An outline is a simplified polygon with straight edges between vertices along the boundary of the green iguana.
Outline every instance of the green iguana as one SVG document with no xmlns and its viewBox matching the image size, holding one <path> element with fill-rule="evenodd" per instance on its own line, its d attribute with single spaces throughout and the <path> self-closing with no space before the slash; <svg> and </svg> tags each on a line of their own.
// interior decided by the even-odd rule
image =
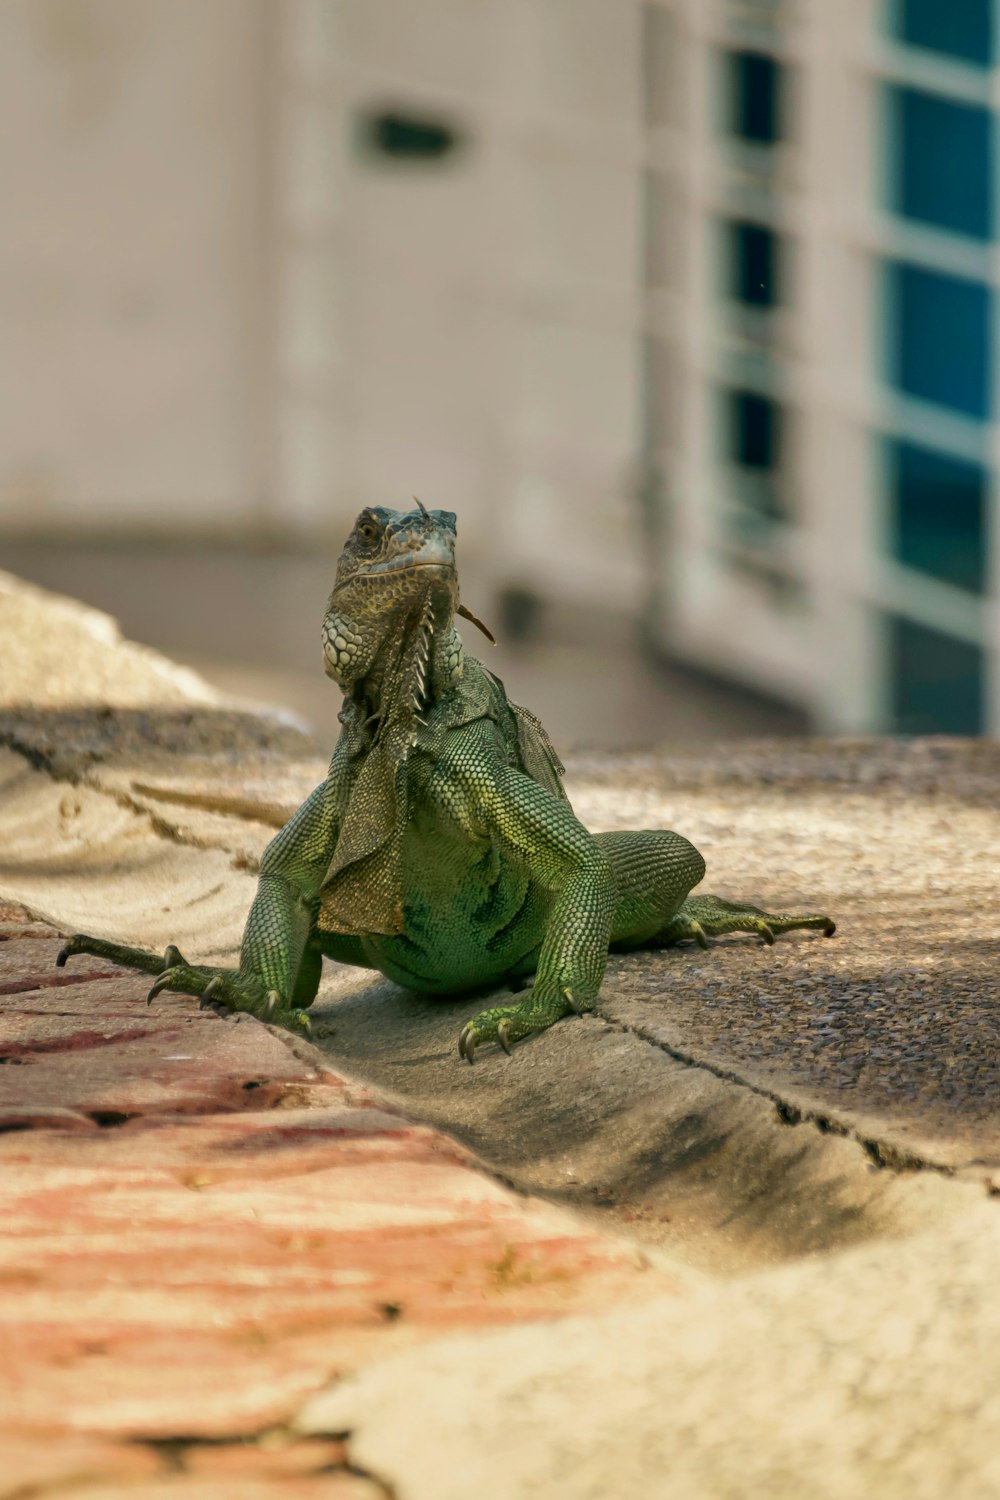
<svg viewBox="0 0 1000 1500">
<path fill-rule="evenodd" d="M 708 895 L 688 896 L 704 875 L 704 859 L 688 840 L 670 831 L 589 833 L 576 818 L 561 785 L 562 767 L 539 720 L 509 701 L 502 683 L 465 651 L 455 628 L 456 613 L 481 624 L 459 603 L 454 513 L 422 507 L 403 513 L 379 506 L 362 511 L 340 557 L 322 631 L 326 671 L 343 689 L 342 729 L 327 776 L 265 850 L 236 970 L 189 964 L 172 944 L 163 955 L 81 935 L 70 938 L 56 962 L 87 952 L 157 976 L 149 999 L 165 989 L 200 996 L 200 1005 L 247 1012 L 282 1025 L 309 1030 L 305 1011 L 317 994 L 323 957 L 379 971 L 410 990 L 445 996 L 536 980 L 521 1001 L 484 1010 L 461 1030 L 458 1052 L 471 1063 L 478 1045 L 493 1040 L 503 1047 L 596 1004 L 609 950 L 659 947 L 731 932 L 755 932 L 769 945 L 779 932 L 808 927 L 832 936 L 835 924 L 824 914 L 778 915 Z"/>
</svg>

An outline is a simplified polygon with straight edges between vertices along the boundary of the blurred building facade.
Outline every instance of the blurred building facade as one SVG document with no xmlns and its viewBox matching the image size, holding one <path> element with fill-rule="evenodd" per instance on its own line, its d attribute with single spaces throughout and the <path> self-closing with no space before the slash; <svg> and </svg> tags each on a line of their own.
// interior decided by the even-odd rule
<svg viewBox="0 0 1000 1500">
<path fill-rule="evenodd" d="M 997 523 L 998 430 L 995 415 L 998 256 L 995 217 L 996 7 L 993 0 L 717 0 L 663 0 L 646 11 L 646 495 L 660 557 L 654 631 L 669 649 L 725 675 L 738 675 L 810 709 L 817 723 L 836 730 L 1000 732 L 1000 534 Z"/>
<path fill-rule="evenodd" d="M 421 499 L 459 512 L 463 555 L 481 580 L 641 614 L 662 651 L 800 706 L 829 730 L 1000 731 L 1000 430 L 994 420 L 998 267 L 994 202 L 995 0 L 8 0 L 0 8 L 0 165 L 5 210 L 0 236 L 0 537 L 54 532 L 280 538 L 303 547 L 334 546 L 360 505 Z"/>
<path fill-rule="evenodd" d="M 8 0 L 0 9 L 0 99 L 14 128 L 0 133 L 0 179 L 5 183 L 0 272 L 5 337 L 0 352 L 0 511 L 7 530 L 270 531 L 307 545 L 319 534 L 335 546 L 362 504 L 410 505 L 410 495 L 459 512 L 463 554 L 480 575 L 581 599 L 600 587 L 614 606 L 632 607 L 641 577 L 641 552 L 630 535 L 640 373 L 635 354 L 639 309 L 640 6 L 633 0 Z"/>
</svg>

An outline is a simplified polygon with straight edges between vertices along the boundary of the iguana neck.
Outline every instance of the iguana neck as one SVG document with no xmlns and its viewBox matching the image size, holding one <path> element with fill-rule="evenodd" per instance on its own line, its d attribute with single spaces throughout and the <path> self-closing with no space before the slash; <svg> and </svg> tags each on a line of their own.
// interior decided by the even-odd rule
<svg viewBox="0 0 1000 1500">
<path fill-rule="evenodd" d="M 429 595 L 417 616 L 402 629 L 389 633 L 372 649 L 355 652 L 359 670 L 354 674 L 350 660 L 336 673 L 346 696 L 374 737 L 422 721 L 437 701 L 453 690 L 463 676 L 464 650 L 450 614 L 440 627 Z M 348 642 L 362 640 L 361 626 L 334 612 L 327 618 L 332 635 Z"/>
</svg>

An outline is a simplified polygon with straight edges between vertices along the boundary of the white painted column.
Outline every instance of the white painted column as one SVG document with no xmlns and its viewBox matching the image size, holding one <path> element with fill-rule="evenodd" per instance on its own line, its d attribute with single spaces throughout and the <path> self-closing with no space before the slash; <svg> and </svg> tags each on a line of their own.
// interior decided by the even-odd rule
<svg viewBox="0 0 1000 1500">
<path fill-rule="evenodd" d="M 347 400 L 341 304 L 344 295 L 343 162 L 345 123 L 337 86 L 341 18 L 339 0 L 282 0 L 275 6 L 274 65 L 270 96 L 273 124 L 271 258 L 274 331 L 272 525 L 310 535 L 340 530 L 339 500 L 345 485 Z"/>
</svg>

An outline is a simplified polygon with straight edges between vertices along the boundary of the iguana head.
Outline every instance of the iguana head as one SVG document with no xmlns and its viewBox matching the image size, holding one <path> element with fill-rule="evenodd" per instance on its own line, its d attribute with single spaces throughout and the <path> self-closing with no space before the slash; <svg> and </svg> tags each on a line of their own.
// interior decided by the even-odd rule
<svg viewBox="0 0 1000 1500">
<path fill-rule="evenodd" d="M 461 675 L 461 648 L 452 626 L 459 603 L 455 557 L 456 519 L 451 511 L 427 510 L 419 501 L 416 509 L 402 513 L 382 506 L 362 510 L 342 552 L 323 627 L 323 641 L 326 670 L 349 695 L 365 694 L 374 711 L 419 709 L 427 695 L 432 665 L 439 669 L 448 663 L 431 662 L 436 646 L 452 641 L 453 671 Z"/>
</svg>

